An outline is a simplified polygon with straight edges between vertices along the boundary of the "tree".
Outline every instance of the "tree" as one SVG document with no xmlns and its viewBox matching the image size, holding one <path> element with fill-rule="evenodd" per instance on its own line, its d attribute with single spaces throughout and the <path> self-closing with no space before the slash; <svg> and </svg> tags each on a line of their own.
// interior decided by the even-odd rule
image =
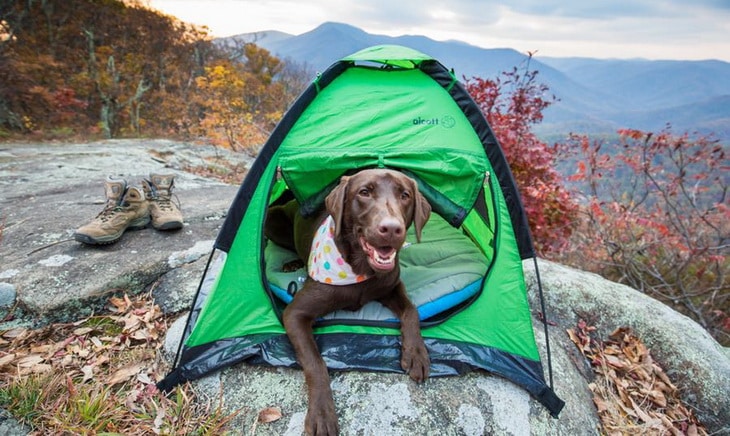
<svg viewBox="0 0 730 436">
<path fill-rule="evenodd" d="M 496 79 L 484 79 L 476 77 L 466 80 L 466 88 L 486 117 L 505 154 L 521 195 L 537 250 L 542 254 L 558 252 L 564 248 L 572 231 L 572 226 L 577 209 L 568 191 L 563 187 L 561 175 L 555 170 L 555 150 L 537 138 L 531 130 L 532 126 L 542 121 L 542 112 L 554 101 L 554 97 L 547 99 L 543 97 L 548 90 L 547 86 L 536 83 L 537 71 L 529 71 L 530 54 L 523 72 L 516 67 Z"/>
<path fill-rule="evenodd" d="M 559 257 L 564 261 L 599 273 L 605 277 L 628 285 L 660 300 L 695 319 L 723 344 L 730 345 L 730 208 L 728 204 L 729 171 L 730 167 L 725 147 L 708 137 L 691 138 L 686 134 L 677 137 L 668 129 L 657 134 L 628 129 L 622 130 L 617 144 L 574 134 L 561 150 L 578 155 L 578 163 L 571 180 L 577 184 L 573 194 L 582 198 L 580 226 L 573 234 L 569 246 Z"/>
<path fill-rule="evenodd" d="M 0 105 L 0 126 L 12 131 L 29 132 L 69 128 L 95 130 L 98 125 L 107 137 L 128 134 L 140 135 L 148 121 L 173 124 L 172 118 L 188 115 L 190 88 L 195 86 L 193 76 L 202 74 L 204 65 L 216 52 L 205 33 L 197 28 L 146 8 L 142 2 L 109 0 L 50 0 L 32 1 L 14 0 L 0 5 Z"/>
<path fill-rule="evenodd" d="M 200 121 L 200 127 L 204 135 L 219 145 L 226 145 L 234 151 L 242 151 L 245 147 L 245 140 L 241 136 L 244 126 L 254 121 L 249 108 L 243 97 L 246 84 L 239 66 L 229 61 L 221 61 L 219 64 L 205 68 L 205 75 L 197 78 L 196 83 L 199 91 L 200 104 L 204 111 L 204 117 Z"/>
<path fill-rule="evenodd" d="M 298 81 L 279 59 L 252 43 L 219 44 L 207 35 L 207 31 L 148 8 L 143 0 L 12 0 L 0 2 L 0 131 L 51 136 L 56 132 L 81 132 L 113 137 L 125 135 L 211 135 L 213 141 L 227 144 L 231 148 L 255 152 L 301 88 L 294 89 Z M 236 86 L 227 87 L 220 80 L 220 74 Z M 215 102 L 209 92 L 224 99 Z"/>
<path fill-rule="evenodd" d="M 282 63 L 266 50 L 251 43 L 246 43 L 241 46 L 229 45 L 225 50 L 240 52 L 241 56 L 231 55 L 212 66 L 206 67 L 204 75 L 196 79 L 199 102 L 204 114 L 200 122 L 202 134 L 216 142 L 237 151 L 245 151 L 255 155 L 283 114 L 289 102 L 289 97 L 283 84 L 276 80 L 277 76 L 282 70 Z"/>
</svg>

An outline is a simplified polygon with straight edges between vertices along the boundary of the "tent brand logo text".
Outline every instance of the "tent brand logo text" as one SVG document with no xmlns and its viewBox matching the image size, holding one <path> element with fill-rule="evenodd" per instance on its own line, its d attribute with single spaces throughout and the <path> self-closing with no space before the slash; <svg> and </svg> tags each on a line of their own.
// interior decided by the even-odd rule
<svg viewBox="0 0 730 436">
<path fill-rule="evenodd" d="M 413 125 L 426 126 L 436 125 L 440 125 L 446 128 L 451 128 L 455 126 L 456 121 L 451 115 L 446 115 L 440 119 L 436 117 L 428 118 L 418 117 L 413 119 L 412 122 Z"/>
</svg>

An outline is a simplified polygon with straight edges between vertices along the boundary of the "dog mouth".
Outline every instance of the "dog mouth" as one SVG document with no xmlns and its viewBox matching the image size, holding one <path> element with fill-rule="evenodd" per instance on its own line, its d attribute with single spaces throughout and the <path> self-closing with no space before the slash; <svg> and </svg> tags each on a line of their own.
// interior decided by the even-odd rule
<svg viewBox="0 0 730 436">
<path fill-rule="evenodd" d="M 361 245 L 368 257 L 368 262 L 371 267 L 372 268 L 377 271 L 390 271 L 395 267 L 397 250 L 395 247 L 389 246 L 383 246 L 377 247 L 370 244 L 365 239 L 361 237 L 360 240 Z"/>
</svg>

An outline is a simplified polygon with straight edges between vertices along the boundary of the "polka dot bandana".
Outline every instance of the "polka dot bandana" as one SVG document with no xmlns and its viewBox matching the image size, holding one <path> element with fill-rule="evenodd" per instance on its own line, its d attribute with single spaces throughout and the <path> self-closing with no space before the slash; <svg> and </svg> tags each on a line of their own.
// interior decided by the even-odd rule
<svg viewBox="0 0 730 436">
<path fill-rule="evenodd" d="M 333 217 L 329 216 L 317 230 L 313 239 L 308 262 L 308 274 L 314 280 L 323 283 L 335 285 L 347 285 L 362 282 L 369 277 L 365 275 L 358 275 L 353 272 L 351 266 L 346 262 L 337 248 L 334 239 L 335 224 Z"/>
</svg>

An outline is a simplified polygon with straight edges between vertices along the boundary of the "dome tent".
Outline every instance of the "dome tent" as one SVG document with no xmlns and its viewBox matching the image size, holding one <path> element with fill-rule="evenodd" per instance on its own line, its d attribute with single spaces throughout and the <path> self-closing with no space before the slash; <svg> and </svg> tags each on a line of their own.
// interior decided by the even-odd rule
<svg viewBox="0 0 730 436">
<path fill-rule="evenodd" d="M 542 363 L 535 343 L 521 260 L 536 257 L 520 198 L 504 155 L 483 115 L 454 74 L 433 58 L 402 46 L 375 46 L 341 59 L 316 78 L 287 112 L 261 150 L 234 199 L 210 257 L 188 319 L 174 369 L 157 386 L 166 391 L 178 384 L 237 363 L 296 366 L 296 360 L 280 317 L 299 282 L 298 275 L 276 277 L 281 258 L 262 233 L 268 205 L 287 198 L 296 198 L 304 215 L 317 210 L 341 176 L 363 168 L 387 168 L 399 170 L 414 178 L 435 212 L 423 231 L 423 243 L 416 243 L 412 233 L 401 257 L 403 280 L 421 318 L 422 333 L 431 358 L 431 376 L 457 375 L 478 368 L 500 375 L 524 388 L 557 417 L 564 404 L 545 381 Z M 401 372 L 398 321 L 375 301 L 358 312 L 341 311 L 316 322 L 314 334 L 321 353 L 330 369 Z"/>
</svg>

